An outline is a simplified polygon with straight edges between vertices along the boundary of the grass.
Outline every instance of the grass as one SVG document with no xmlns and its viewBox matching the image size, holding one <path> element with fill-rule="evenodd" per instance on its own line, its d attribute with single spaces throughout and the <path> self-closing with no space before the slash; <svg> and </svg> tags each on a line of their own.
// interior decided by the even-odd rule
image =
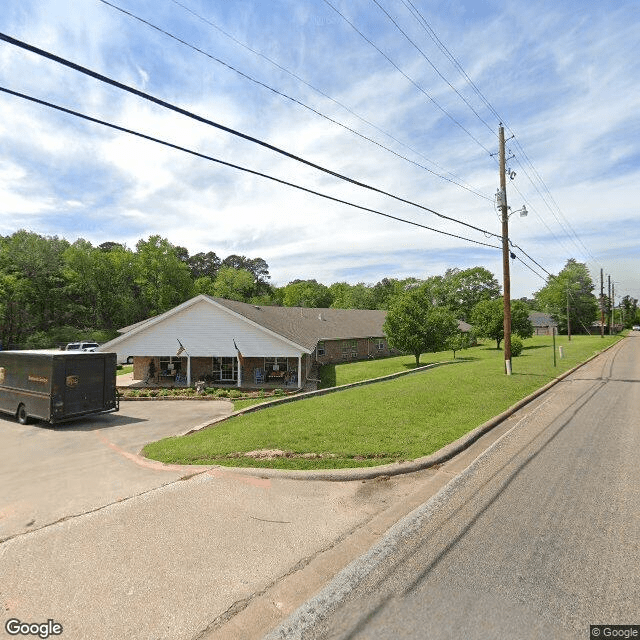
<svg viewBox="0 0 640 640">
<path fill-rule="evenodd" d="M 538 337 L 526 340 L 523 354 L 513 360 L 513 376 L 504 376 L 503 352 L 492 345 L 482 345 L 461 353 L 457 363 L 393 380 L 308 399 L 233 418 L 216 426 L 181 438 L 169 438 L 145 446 L 144 453 L 147 457 L 173 464 L 213 464 L 294 469 L 337 468 L 371 466 L 418 458 L 434 452 L 496 415 L 567 370 L 616 341 L 617 337 L 574 336 L 569 343 L 565 337 L 557 337 L 556 344 L 563 347 L 564 359 L 558 359 L 554 368 L 551 337 Z M 346 379 L 355 376 L 378 377 L 390 361 L 372 361 L 336 367 L 336 379 Z M 269 449 L 283 450 L 287 455 L 270 459 L 247 457 L 246 452 Z M 437 361 L 451 360 L 451 352 L 430 355 Z M 339 371 L 343 366 L 352 369 L 349 373 Z"/>
<path fill-rule="evenodd" d="M 325 388 L 337 386 L 409 370 L 416 368 L 415 357 L 406 355 L 381 359 L 331 365 L 324 365 L 320 370 L 320 388 Z M 452 359 L 452 351 L 422 354 L 420 360 L 420 366 Z M 460 359 L 460 351 L 455 354 Z"/>
<path fill-rule="evenodd" d="M 133 365 L 124 365 L 119 369 L 117 370 L 117 374 L 118 376 L 127 374 L 133 372 Z"/>
</svg>

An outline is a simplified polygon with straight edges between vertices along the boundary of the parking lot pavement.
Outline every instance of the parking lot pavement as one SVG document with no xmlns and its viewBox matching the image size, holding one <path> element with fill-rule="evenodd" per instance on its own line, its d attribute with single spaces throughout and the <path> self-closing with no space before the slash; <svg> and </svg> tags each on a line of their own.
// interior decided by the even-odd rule
<svg viewBox="0 0 640 640">
<path fill-rule="evenodd" d="M 121 402 L 120 412 L 93 416 L 55 427 L 44 423 L 21 425 L 9 416 L 0 416 L 0 451 L 4 452 L 0 471 L 0 541 L 28 531 L 34 531 L 62 519 L 92 511 L 166 484 L 194 471 L 191 467 L 167 466 L 140 458 L 137 454 L 146 443 L 181 432 L 232 413 L 232 403 L 225 401 Z"/>
</svg>

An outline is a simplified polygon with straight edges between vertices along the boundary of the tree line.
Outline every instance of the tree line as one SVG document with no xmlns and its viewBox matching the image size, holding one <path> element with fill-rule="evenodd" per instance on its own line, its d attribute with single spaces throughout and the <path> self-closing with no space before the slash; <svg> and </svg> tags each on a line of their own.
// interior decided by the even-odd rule
<svg viewBox="0 0 640 640">
<path fill-rule="evenodd" d="M 321 308 L 390 309 L 394 302 L 411 293 L 420 292 L 430 307 L 447 308 L 457 319 L 472 322 L 472 311 L 479 302 L 500 299 L 500 286 L 494 275 L 485 268 L 449 269 L 444 275 L 431 277 L 426 280 L 385 278 L 374 284 L 337 282 L 327 286 L 314 280 L 294 280 L 279 288 L 270 283 L 269 265 L 261 257 L 251 258 L 233 254 L 221 259 L 213 250 L 194 254 L 158 235 L 139 240 L 133 249 L 113 241 L 94 246 L 83 238 L 72 242 L 56 236 L 51 237 L 21 230 L 9 236 L 0 236 L 0 343 L 2 347 L 46 348 L 81 339 L 90 339 L 103 342 L 116 336 L 119 329 L 164 312 L 198 294 L 203 294 L 257 304 Z M 529 308 L 558 306 L 558 295 L 542 292 L 535 300 L 522 302 Z M 578 286 L 569 278 L 572 295 L 578 300 L 590 287 L 581 274 Z M 590 313 L 595 297 L 591 294 L 585 306 Z"/>
</svg>

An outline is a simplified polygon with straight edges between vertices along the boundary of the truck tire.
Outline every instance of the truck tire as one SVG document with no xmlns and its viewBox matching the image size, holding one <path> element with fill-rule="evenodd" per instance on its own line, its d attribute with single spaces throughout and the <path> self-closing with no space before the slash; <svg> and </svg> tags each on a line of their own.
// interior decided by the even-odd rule
<svg viewBox="0 0 640 640">
<path fill-rule="evenodd" d="M 129 364 L 133 364 L 133 356 L 128 356 L 126 360 L 126 363 Z"/>
<path fill-rule="evenodd" d="M 20 424 L 25 425 L 28 423 L 29 417 L 27 413 L 26 408 L 24 404 L 20 404 L 16 413 L 17 419 Z"/>
</svg>

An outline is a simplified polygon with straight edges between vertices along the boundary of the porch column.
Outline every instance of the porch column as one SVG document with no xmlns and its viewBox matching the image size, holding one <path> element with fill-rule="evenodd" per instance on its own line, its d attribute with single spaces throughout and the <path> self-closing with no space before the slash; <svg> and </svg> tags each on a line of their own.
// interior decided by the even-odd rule
<svg viewBox="0 0 640 640">
<path fill-rule="evenodd" d="M 302 389 L 302 382 L 301 378 L 302 372 L 302 354 L 299 354 L 298 359 L 298 387 Z"/>
<path fill-rule="evenodd" d="M 241 364 L 240 359 L 239 357 L 236 357 L 237 361 L 237 365 L 238 377 L 237 387 L 240 388 L 242 383 L 242 368 Z"/>
<path fill-rule="evenodd" d="M 191 387 L 191 359 L 190 355 L 187 355 L 187 386 Z"/>
</svg>

